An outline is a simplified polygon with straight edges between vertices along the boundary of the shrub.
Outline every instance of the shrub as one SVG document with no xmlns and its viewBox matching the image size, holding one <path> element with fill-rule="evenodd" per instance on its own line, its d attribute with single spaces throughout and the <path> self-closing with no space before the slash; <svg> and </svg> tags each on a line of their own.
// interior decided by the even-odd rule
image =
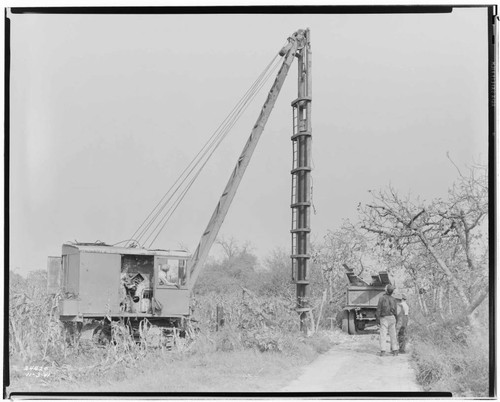
<svg viewBox="0 0 500 402">
<path fill-rule="evenodd" d="M 240 333 L 232 328 L 227 326 L 220 331 L 215 334 L 216 350 L 225 352 L 237 350 L 241 350 L 243 346 Z"/>
<path fill-rule="evenodd" d="M 328 337 L 325 333 L 319 332 L 314 334 L 310 337 L 306 338 L 306 344 L 309 344 L 313 348 L 315 352 L 320 353 L 324 353 L 330 349 L 333 345 L 334 344 L 330 337 Z"/>
<path fill-rule="evenodd" d="M 184 339 L 174 335 L 173 341 L 146 320 L 142 322 L 139 329 L 140 339 L 134 338 L 129 327 L 122 321 L 113 321 L 111 333 L 99 344 L 79 337 L 76 325 L 63 325 L 58 318 L 58 297 L 46 295 L 44 273 L 40 272 L 29 280 L 13 275 L 10 291 L 9 321 L 10 355 L 11 361 L 21 362 L 21 369 L 11 370 L 11 379 L 21 382 L 24 377 L 22 370 L 25 365 L 43 366 L 49 369 L 50 377 L 37 380 L 45 384 L 51 383 L 93 381 L 98 383 L 116 377 L 126 377 L 126 370 L 140 370 L 143 362 L 152 361 L 160 356 L 162 360 L 181 359 L 186 355 L 197 354 L 202 359 L 218 351 L 231 352 L 245 349 L 268 353 L 277 353 L 301 358 L 305 363 L 329 348 L 329 339 L 320 333 L 308 338 L 298 331 L 298 319 L 293 300 L 276 296 L 270 297 L 258 296 L 247 289 L 232 293 L 197 296 L 194 302 L 197 327 L 195 331 L 186 331 L 191 335 Z M 222 306 L 224 311 L 224 325 L 216 330 L 217 306 Z"/>
<path fill-rule="evenodd" d="M 244 331 L 244 345 L 249 348 L 254 348 L 262 352 L 266 352 L 270 351 L 281 352 L 284 350 L 284 335 L 278 330 L 270 328 L 264 326 L 258 329 Z"/>
<path fill-rule="evenodd" d="M 30 274 L 26 280 L 12 272 L 12 278 L 9 299 L 9 347 L 10 355 L 20 357 L 24 362 L 28 363 L 38 360 L 44 360 L 52 356 L 60 356 L 65 354 L 65 345 L 62 341 L 62 325 L 59 321 L 57 315 L 58 296 L 50 296 L 45 293 L 44 271 L 37 271 Z"/>
<path fill-rule="evenodd" d="M 412 345 L 412 354 L 415 360 L 417 368 L 417 379 L 426 391 L 451 391 L 455 396 L 466 397 L 474 396 L 476 397 L 487 396 L 488 384 L 488 342 L 487 331 L 478 332 L 473 330 L 463 321 L 456 321 L 442 322 L 436 320 L 425 326 L 420 322 L 413 323 L 409 329 Z"/>
<path fill-rule="evenodd" d="M 200 354 L 204 355 L 206 354 L 215 352 L 217 349 L 217 342 L 210 336 L 212 335 L 208 333 L 204 332 L 199 332 L 194 340 L 190 349 L 189 350 L 189 354 Z"/>
</svg>

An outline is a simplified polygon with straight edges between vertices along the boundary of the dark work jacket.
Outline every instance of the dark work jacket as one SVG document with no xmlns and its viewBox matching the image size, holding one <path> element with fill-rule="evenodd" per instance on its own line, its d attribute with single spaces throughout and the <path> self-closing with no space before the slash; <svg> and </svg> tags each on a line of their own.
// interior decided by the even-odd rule
<svg viewBox="0 0 500 402">
<path fill-rule="evenodd" d="M 380 320 L 380 317 L 388 316 L 392 315 L 396 317 L 397 317 L 397 304 L 396 299 L 386 293 L 379 298 L 377 309 L 377 316 Z"/>
</svg>

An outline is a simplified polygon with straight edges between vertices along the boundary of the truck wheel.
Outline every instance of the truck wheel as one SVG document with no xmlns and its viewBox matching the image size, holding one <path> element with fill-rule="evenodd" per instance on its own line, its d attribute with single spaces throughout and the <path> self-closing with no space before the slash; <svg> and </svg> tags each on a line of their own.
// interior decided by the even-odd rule
<svg viewBox="0 0 500 402">
<path fill-rule="evenodd" d="M 355 312 L 353 311 L 349 311 L 349 318 L 348 322 L 349 334 L 354 335 L 357 333 L 356 326 Z"/>
<path fill-rule="evenodd" d="M 342 313 L 342 331 L 346 333 L 349 333 L 348 325 L 349 317 L 349 312 L 348 310 L 344 310 Z"/>
</svg>

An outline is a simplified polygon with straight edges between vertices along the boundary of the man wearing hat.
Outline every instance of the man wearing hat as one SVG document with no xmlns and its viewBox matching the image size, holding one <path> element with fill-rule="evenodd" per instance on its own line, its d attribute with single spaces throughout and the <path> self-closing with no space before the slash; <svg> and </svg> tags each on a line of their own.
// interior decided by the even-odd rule
<svg viewBox="0 0 500 402">
<path fill-rule="evenodd" d="M 397 301 L 392 295 L 395 288 L 390 284 L 388 284 L 385 289 L 385 293 L 379 298 L 376 315 L 377 319 L 380 324 L 380 356 L 385 356 L 387 347 L 386 338 L 387 340 L 387 333 L 389 333 L 392 354 L 397 357 L 398 353 L 398 343 L 396 333 Z"/>
<path fill-rule="evenodd" d="M 408 323 L 409 306 L 407 305 L 406 300 L 407 298 L 405 294 L 402 294 L 394 297 L 398 300 L 397 311 L 397 326 L 398 334 L 399 352 L 404 354 L 406 346 L 406 331 Z"/>
</svg>

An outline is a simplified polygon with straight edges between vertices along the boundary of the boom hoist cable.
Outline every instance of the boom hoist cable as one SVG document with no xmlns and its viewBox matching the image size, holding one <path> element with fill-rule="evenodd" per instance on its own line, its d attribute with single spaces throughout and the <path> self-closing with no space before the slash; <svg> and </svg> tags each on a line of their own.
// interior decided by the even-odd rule
<svg viewBox="0 0 500 402">
<path fill-rule="evenodd" d="M 196 171 L 184 190 L 180 193 L 161 221 L 155 226 L 156 234 L 149 246 L 150 247 L 162 231 L 168 221 L 184 198 L 187 193 L 202 171 L 205 166 L 212 156 L 215 151 L 237 121 L 248 105 L 254 98 L 267 80 L 267 79 L 274 71 L 277 65 L 275 65 L 255 91 L 244 107 L 244 108 L 239 111 L 236 118 L 229 123 L 226 130 L 209 153 L 207 152 L 204 156 L 208 155 Z M 157 228 L 161 223 L 161 228 Z M 149 239 L 150 235 L 147 240 Z"/>
<path fill-rule="evenodd" d="M 216 238 L 238 188 L 265 127 L 282 87 L 294 58 L 301 53 L 306 43 L 306 39 L 304 35 L 304 30 L 298 30 L 293 35 L 288 38 L 288 43 L 280 50 L 279 54 L 283 56 L 283 62 L 265 101 L 262 107 L 258 118 L 252 129 L 247 141 L 236 164 L 209 222 L 204 232 L 196 249 L 188 263 L 189 281 L 189 288 L 192 293 L 200 273 L 203 268 L 209 252 Z"/>
<path fill-rule="evenodd" d="M 233 108 L 228 115 L 210 137 L 173 184 L 156 205 L 130 238 L 126 245 L 130 247 L 147 243 L 152 238 L 147 247 L 151 247 L 201 172 L 215 151 L 239 119 L 248 106 L 268 80 L 279 65 L 278 55 L 276 55 L 261 73 L 251 86 Z"/>
<path fill-rule="evenodd" d="M 290 231 L 292 235 L 292 279 L 297 289 L 297 305 L 296 309 L 300 319 L 300 327 L 302 331 L 309 332 L 309 320 L 313 325 L 309 297 L 309 285 L 310 235 L 311 183 L 311 173 L 312 168 L 311 147 L 312 134 L 311 123 L 311 53 L 309 29 L 300 29 L 288 38 L 288 43 L 280 50 L 279 55 L 283 57 L 283 61 L 254 126 L 232 173 L 196 249 L 187 264 L 188 276 L 188 289 L 193 292 L 194 287 L 231 204 L 279 94 L 294 58 L 298 60 L 298 98 L 292 102 L 293 114 L 293 131 L 292 136 L 293 148 L 291 209 L 292 207 L 292 227 Z M 135 241 L 140 241 L 147 234 L 146 241 L 154 235 L 151 245 L 157 237 L 213 153 L 255 94 L 256 89 L 261 87 L 261 79 L 270 75 L 264 71 L 238 105 L 193 160 L 179 180 L 180 184 L 174 190 L 175 184 L 165 195 L 136 232 L 140 234 Z M 174 200 L 166 211 L 167 204 Z M 156 227 L 151 228 L 156 221 Z"/>
<path fill-rule="evenodd" d="M 156 233 L 149 246 L 150 247 L 172 215 L 209 159 L 236 122 L 241 114 L 265 82 L 269 75 L 265 73 L 273 63 L 270 63 L 264 72 L 239 103 L 221 125 L 218 131 L 211 138 L 198 154 L 198 158 L 195 158 L 189 166 L 192 166 L 188 173 L 184 177 L 180 177 L 177 182 L 180 182 L 171 195 L 157 210 L 153 218 L 144 229 L 148 229 L 157 221 L 155 228 L 150 231 L 146 238 L 145 243 L 149 240 L 154 233 Z M 169 203 L 171 204 L 167 211 L 163 213 L 163 217 L 158 217 Z M 174 201 L 171 200 L 175 197 Z"/>
</svg>

